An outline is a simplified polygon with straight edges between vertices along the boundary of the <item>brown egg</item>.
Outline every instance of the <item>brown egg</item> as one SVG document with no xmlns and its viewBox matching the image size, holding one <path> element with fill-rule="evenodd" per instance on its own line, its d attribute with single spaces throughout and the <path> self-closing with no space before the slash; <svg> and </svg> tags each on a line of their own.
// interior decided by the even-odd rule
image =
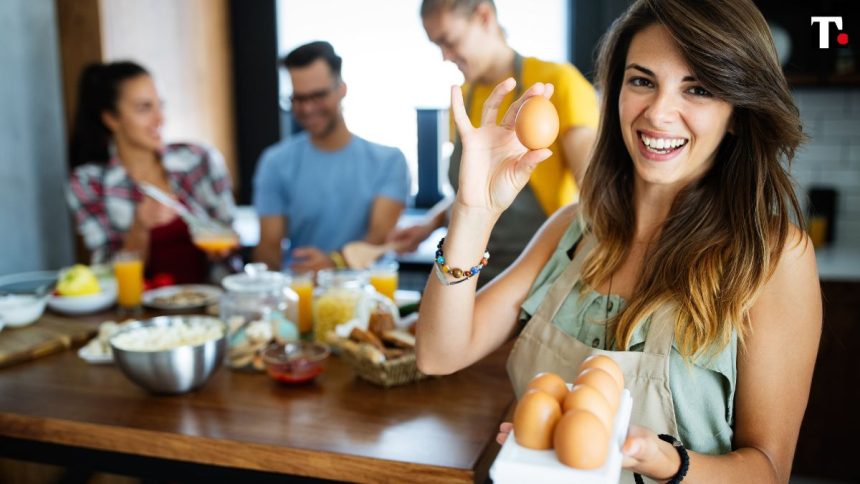
<svg viewBox="0 0 860 484">
<path fill-rule="evenodd" d="M 605 463 L 608 451 L 610 434 L 606 430 L 598 417 L 588 411 L 576 409 L 565 414 L 556 426 L 554 438 L 554 443 L 556 454 L 560 462 L 571 467 L 586 470 L 599 468 Z"/>
<path fill-rule="evenodd" d="M 553 104 L 546 98 L 542 96 L 533 96 L 524 102 L 518 111 L 515 123 L 516 134 L 521 143 L 529 149 L 535 150 L 549 147 L 555 140 L 559 131 L 559 121 L 558 114 Z"/>
<path fill-rule="evenodd" d="M 619 392 L 623 391 L 624 387 L 624 375 L 619 365 L 610 357 L 603 355 L 593 355 L 584 360 L 580 367 L 580 372 L 592 368 L 598 368 L 603 370 L 610 374 L 615 379 L 618 384 Z"/>
<path fill-rule="evenodd" d="M 616 380 L 608 373 L 602 369 L 594 368 L 590 368 L 581 372 L 575 381 L 575 385 L 585 384 L 592 387 L 599 391 L 606 399 L 609 404 L 613 414 L 617 410 L 620 400 L 620 392 L 618 388 Z"/>
<path fill-rule="evenodd" d="M 531 381 L 526 388 L 539 390 L 554 396 L 559 402 L 561 404 L 568 392 L 568 388 L 565 382 L 561 377 L 554 373 L 548 372 L 538 373 Z"/>
<path fill-rule="evenodd" d="M 585 410 L 590 412 L 597 416 L 604 425 L 607 431 L 611 433 L 613 425 L 614 414 L 610 407 L 609 403 L 603 395 L 596 389 L 587 385 L 577 385 L 567 394 L 563 402 L 562 407 L 564 414 L 574 409 Z"/>
<path fill-rule="evenodd" d="M 553 396 L 541 391 L 532 389 L 527 391 L 520 400 L 516 408 L 513 420 L 514 434 L 517 443 L 524 447 L 541 450 L 552 448 L 552 439 L 555 426 L 561 417 L 561 409 L 559 403 Z"/>
</svg>

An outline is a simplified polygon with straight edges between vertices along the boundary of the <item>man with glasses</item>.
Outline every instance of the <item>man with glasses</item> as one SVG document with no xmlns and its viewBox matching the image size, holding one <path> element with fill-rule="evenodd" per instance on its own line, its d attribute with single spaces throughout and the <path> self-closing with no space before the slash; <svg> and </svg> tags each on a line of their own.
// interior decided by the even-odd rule
<svg viewBox="0 0 860 484">
<path fill-rule="evenodd" d="M 293 90 L 291 98 L 292 114 L 304 132 L 269 147 L 262 155 L 255 172 L 253 199 L 255 208 L 260 218 L 260 240 L 253 257 L 274 269 L 288 266 L 297 272 L 344 266 L 339 250 L 348 241 L 361 240 L 377 244 L 383 243 L 387 233 L 394 228 L 410 193 L 411 181 L 405 158 L 399 149 L 372 143 L 350 132 L 344 120 L 341 103 L 348 90 L 341 76 L 342 60 L 328 42 L 317 41 L 301 46 L 289 53 L 282 61 L 291 78 Z M 283 251 L 282 245 L 285 238 L 290 240 L 290 251 Z"/>
</svg>

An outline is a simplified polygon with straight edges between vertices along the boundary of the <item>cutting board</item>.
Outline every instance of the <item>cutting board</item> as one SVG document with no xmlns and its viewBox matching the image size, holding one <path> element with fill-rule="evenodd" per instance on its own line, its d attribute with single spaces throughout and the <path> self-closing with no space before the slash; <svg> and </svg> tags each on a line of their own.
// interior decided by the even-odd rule
<svg viewBox="0 0 860 484">
<path fill-rule="evenodd" d="M 26 361 L 67 349 L 85 342 L 98 332 L 98 324 L 58 316 L 45 313 L 36 323 L 20 328 L 13 328 L 5 327 L 0 333 L 0 368 Z"/>
</svg>

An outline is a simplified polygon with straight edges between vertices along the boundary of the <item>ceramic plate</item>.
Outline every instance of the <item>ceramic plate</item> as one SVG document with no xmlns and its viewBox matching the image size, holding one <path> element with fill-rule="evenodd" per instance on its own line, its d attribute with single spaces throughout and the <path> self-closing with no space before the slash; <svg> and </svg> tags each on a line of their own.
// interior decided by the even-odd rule
<svg viewBox="0 0 860 484">
<path fill-rule="evenodd" d="M 113 359 L 111 354 L 94 353 L 90 348 L 91 347 L 85 345 L 80 348 L 77 353 L 80 358 L 91 364 L 108 364 L 113 363 Z"/>
<path fill-rule="evenodd" d="M 223 292 L 219 287 L 208 285 L 201 285 L 188 284 L 184 285 L 176 285 L 163 287 L 146 291 L 143 296 L 143 304 L 151 308 L 162 310 L 181 310 L 202 308 L 218 302 L 219 299 Z"/>
<path fill-rule="evenodd" d="M 111 279 L 99 279 L 102 291 L 96 294 L 83 296 L 63 296 L 55 295 L 50 297 L 48 301 L 48 307 L 52 310 L 61 313 L 71 315 L 78 315 L 94 313 L 107 309 L 115 304 L 117 297 L 117 292 L 115 280 Z"/>
</svg>

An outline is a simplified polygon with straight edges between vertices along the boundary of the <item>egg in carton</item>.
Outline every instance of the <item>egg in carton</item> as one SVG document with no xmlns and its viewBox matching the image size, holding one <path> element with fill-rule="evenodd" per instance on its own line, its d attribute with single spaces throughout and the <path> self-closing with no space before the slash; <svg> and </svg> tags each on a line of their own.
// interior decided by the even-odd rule
<svg viewBox="0 0 860 484">
<path fill-rule="evenodd" d="M 513 419 L 513 430 L 506 440 L 490 471 L 494 482 L 501 483 L 531 481 L 551 483 L 617 483 L 621 472 L 622 448 L 628 430 L 632 408 L 632 400 L 629 390 L 624 388 L 624 376 L 619 366 L 610 356 L 594 355 L 583 361 L 573 384 L 567 383 L 559 375 L 547 372 L 535 375 L 517 404 Z"/>
<path fill-rule="evenodd" d="M 531 482 L 539 482 L 543 484 L 563 483 L 600 484 L 616 484 L 620 481 L 622 456 L 621 449 L 626 438 L 632 410 L 632 399 L 628 389 L 622 392 L 618 410 L 614 416 L 613 427 L 606 451 L 606 458 L 602 465 L 594 469 L 587 470 L 574 468 L 561 463 L 558 458 L 554 449 L 541 450 L 529 449 L 518 444 L 514 430 L 509 434 L 490 470 L 490 475 L 494 483 L 501 484 Z"/>
</svg>

